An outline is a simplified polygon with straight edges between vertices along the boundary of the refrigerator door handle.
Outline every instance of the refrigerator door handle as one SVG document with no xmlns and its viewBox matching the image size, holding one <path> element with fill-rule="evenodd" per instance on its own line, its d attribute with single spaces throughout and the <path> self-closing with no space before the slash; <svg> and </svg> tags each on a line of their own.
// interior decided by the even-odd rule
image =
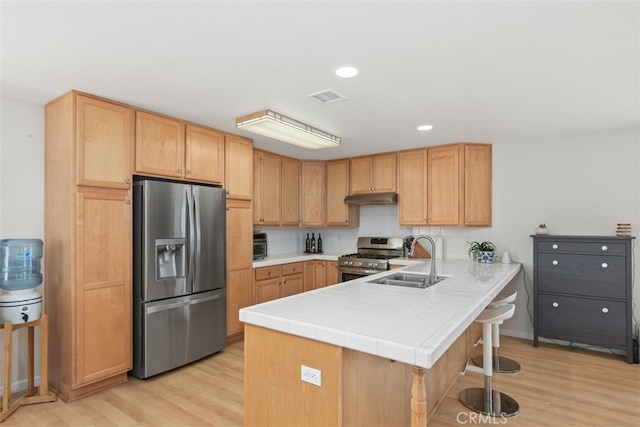
<svg viewBox="0 0 640 427">
<path fill-rule="evenodd" d="M 195 262 L 196 264 L 195 249 L 196 244 L 195 223 L 192 187 L 188 187 L 185 189 L 187 206 L 187 223 L 189 247 L 188 258 L 188 266 L 187 285 L 189 289 L 189 292 L 193 292 L 193 288 L 195 273 Z"/>
<path fill-rule="evenodd" d="M 224 293 L 218 293 L 218 294 L 200 298 L 191 299 L 179 302 L 155 305 L 146 309 L 146 313 L 149 314 L 165 311 L 177 308 L 189 306 L 198 304 L 226 297 Z"/>
<path fill-rule="evenodd" d="M 195 237 L 195 242 L 193 256 L 194 254 L 194 284 L 200 282 L 200 274 L 199 267 L 198 263 L 201 262 L 201 247 L 202 243 L 201 228 L 200 205 L 199 193 L 198 190 L 193 190 L 193 213 Z"/>
</svg>

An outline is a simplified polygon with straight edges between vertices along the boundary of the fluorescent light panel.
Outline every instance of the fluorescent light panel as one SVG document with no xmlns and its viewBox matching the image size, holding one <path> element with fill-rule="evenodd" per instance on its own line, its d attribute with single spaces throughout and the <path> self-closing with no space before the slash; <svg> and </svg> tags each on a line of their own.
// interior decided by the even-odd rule
<svg viewBox="0 0 640 427">
<path fill-rule="evenodd" d="M 325 132 L 291 118 L 275 112 L 271 110 L 265 110 L 236 119 L 236 127 L 242 129 L 275 139 L 309 149 L 317 149 L 335 147 L 340 145 L 341 139 L 338 137 Z"/>
</svg>

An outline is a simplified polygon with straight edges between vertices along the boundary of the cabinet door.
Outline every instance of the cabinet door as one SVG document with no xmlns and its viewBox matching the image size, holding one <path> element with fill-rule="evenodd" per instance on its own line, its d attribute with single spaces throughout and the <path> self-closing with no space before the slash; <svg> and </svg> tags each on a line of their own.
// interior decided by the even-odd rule
<svg viewBox="0 0 640 427">
<path fill-rule="evenodd" d="M 225 134 L 225 181 L 224 185 L 226 189 L 228 198 L 238 199 L 251 200 L 253 196 L 253 144 L 251 140 L 234 135 Z"/>
<path fill-rule="evenodd" d="M 344 203 L 344 198 L 349 195 L 349 182 L 350 178 L 349 169 L 349 159 L 340 159 L 326 162 L 327 190 L 326 201 L 326 225 L 331 226 L 357 226 L 359 222 L 359 211 L 358 206 L 348 205 Z"/>
<path fill-rule="evenodd" d="M 136 151 L 135 170 L 139 173 L 178 178 L 184 178 L 184 125 L 180 121 L 136 110 Z"/>
<path fill-rule="evenodd" d="M 325 222 L 325 166 L 324 162 L 301 161 L 302 176 L 301 183 L 302 225 L 307 226 L 322 226 Z"/>
<path fill-rule="evenodd" d="M 373 161 L 371 156 L 366 156 L 362 157 L 350 158 L 350 190 L 352 195 L 355 194 L 370 193 L 372 190 L 372 175 Z"/>
<path fill-rule="evenodd" d="M 397 157 L 398 195 L 398 213 L 400 225 L 413 225 L 422 226 L 427 225 L 427 149 L 398 152 Z"/>
<path fill-rule="evenodd" d="M 427 220 L 429 226 L 448 225 L 458 225 L 460 218 L 460 194 L 461 176 L 459 146 L 457 145 L 437 147 L 428 149 L 427 182 L 427 209 L 428 213 Z"/>
<path fill-rule="evenodd" d="M 304 262 L 304 276 L 303 291 L 309 291 L 315 289 L 315 260 L 313 260 Z"/>
<path fill-rule="evenodd" d="M 322 260 L 315 260 L 315 289 L 327 286 L 327 280 L 326 261 Z"/>
<path fill-rule="evenodd" d="M 77 282 L 75 292 L 76 331 L 74 353 L 76 370 L 75 385 L 83 385 L 126 372 L 132 368 L 131 259 L 132 255 L 131 240 L 131 199 L 128 191 L 117 191 L 82 189 L 76 195 L 76 240 L 75 253 Z"/>
<path fill-rule="evenodd" d="M 281 157 L 271 153 L 255 150 L 254 156 L 254 225 L 280 225 L 281 187 Z"/>
<path fill-rule="evenodd" d="M 281 196 L 281 225 L 286 226 L 296 226 L 300 225 L 300 161 L 296 159 L 286 157 L 282 157 L 281 162 L 282 173 Z"/>
<path fill-rule="evenodd" d="M 339 283 L 338 282 L 338 266 L 337 261 L 326 261 L 326 281 L 327 285 L 331 285 Z"/>
<path fill-rule="evenodd" d="M 256 304 L 273 300 L 278 299 L 280 296 L 281 277 L 277 277 L 272 279 L 256 281 L 255 284 L 255 300 Z"/>
<path fill-rule="evenodd" d="M 463 224 L 467 226 L 490 226 L 492 222 L 492 146 L 488 144 L 464 144 L 464 220 Z"/>
<path fill-rule="evenodd" d="M 188 124 L 185 128 L 185 177 L 190 180 L 217 183 L 222 183 L 224 178 L 224 133 L 204 127 Z"/>
<path fill-rule="evenodd" d="M 253 256 L 253 245 L 251 201 L 227 199 L 227 276 L 227 335 L 229 336 L 243 332 L 243 324 L 239 320 L 238 309 L 253 305 L 253 270 L 252 266 Z"/>
<path fill-rule="evenodd" d="M 373 156 L 372 161 L 372 191 L 376 193 L 395 192 L 396 190 L 396 153 L 386 153 Z"/>
<path fill-rule="evenodd" d="M 133 144 L 134 126 L 134 111 L 127 107 L 76 94 L 76 155 L 77 169 L 76 184 L 83 186 L 123 189 L 129 189 L 131 181 L 131 152 Z"/>
<path fill-rule="evenodd" d="M 299 273 L 282 277 L 281 292 L 281 297 L 285 297 L 303 292 L 304 288 L 304 277 L 303 273 Z"/>
</svg>

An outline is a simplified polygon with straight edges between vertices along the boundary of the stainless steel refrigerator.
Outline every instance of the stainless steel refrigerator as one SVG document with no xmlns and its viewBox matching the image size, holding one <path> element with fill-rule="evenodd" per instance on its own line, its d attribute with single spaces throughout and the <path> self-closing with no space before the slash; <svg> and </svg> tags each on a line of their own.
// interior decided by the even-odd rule
<svg viewBox="0 0 640 427">
<path fill-rule="evenodd" d="M 137 177 L 134 182 L 133 247 L 134 254 L 133 271 L 133 375 L 139 378 L 146 378 L 192 362 L 222 350 L 226 344 L 226 254 L 226 202 L 224 189 L 218 187 L 157 180 Z"/>
</svg>

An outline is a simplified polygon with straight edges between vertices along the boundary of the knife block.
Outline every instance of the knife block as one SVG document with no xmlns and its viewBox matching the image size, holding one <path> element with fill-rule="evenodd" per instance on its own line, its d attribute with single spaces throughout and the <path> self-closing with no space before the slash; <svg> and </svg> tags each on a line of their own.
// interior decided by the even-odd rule
<svg viewBox="0 0 640 427">
<path fill-rule="evenodd" d="M 431 256 L 427 250 L 419 243 L 414 247 L 413 255 L 409 255 L 409 258 L 431 258 Z"/>
</svg>

